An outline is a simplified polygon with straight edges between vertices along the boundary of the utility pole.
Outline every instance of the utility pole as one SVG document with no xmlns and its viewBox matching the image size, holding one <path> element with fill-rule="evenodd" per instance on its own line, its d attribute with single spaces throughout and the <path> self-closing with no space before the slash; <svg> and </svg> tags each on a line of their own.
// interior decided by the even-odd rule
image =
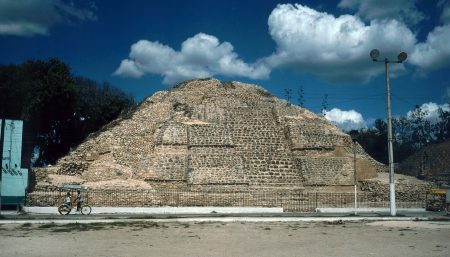
<svg viewBox="0 0 450 257">
<path fill-rule="evenodd" d="M 387 57 L 383 60 L 376 60 L 379 56 L 379 50 L 373 49 L 370 53 L 371 59 L 375 62 L 385 62 L 386 91 L 387 113 L 388 138 L 388 147 L 389 169 L 389 180 L 390 202 L 390 212 L 391 216 L 396 216 L 395 192 L 394 169 L 393 151 L 392 126 L 391 101 L 390 91 L 389 70 L 389 63 L 401 63 L 407 59 L 407 55 L 405 52 L 401 52 L 398 56 L 396 61 L 389 61 Z"/>
<path fill-rule="evenodd" d="M 389 68 L 389 63 L 386 57 L 385 62 L 385 66 L 386 86 L 387 116 L 388 122 L 387 127 L 388 125 L 388 148 L 389 170 L 389 178 L 390 200 L 390 208 L 391 216 L 396 216 L 395 182 L 394 177 L 394 167 L 393 152 L 392 129 L 392 124 L 391 101 L 390 91 Z"/>
</svg>

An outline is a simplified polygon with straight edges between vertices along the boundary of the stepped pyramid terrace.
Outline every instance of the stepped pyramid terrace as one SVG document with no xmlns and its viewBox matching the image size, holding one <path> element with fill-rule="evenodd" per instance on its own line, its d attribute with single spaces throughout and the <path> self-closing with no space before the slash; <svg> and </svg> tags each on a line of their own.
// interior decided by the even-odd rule
<svg viewBox="0 0 450 257">
<path fill-rule="evenodd" d="M 158 92 L 146 99 L 137 107 L 96 132 L 54 166 L 43 169 L 35 168 L 36 190 L 50 189 L 61 183 L 83 184 L 97 190 L 116 189 L 161 190 L 171 189 L 186 192 L 199 192 L 222 191 L 230 192 L 275 190 L 287 192 L 352 192 L 354 177 L 354 146 L 350 137 L 324 118 L 305 109 L 276 98 L 260 86 L 235 82 L 222 82 L 216 79 L 202 79 L 183 82 L 168 90 Z M 359 191 L 388 193 L 387 168 L 370 157 L 360 146 L 356 143 L 356 168 Z M 398 192 L 405 198 L 423 191 L 429 184 L 404 175 L 397 175 Z"/>
</svg>

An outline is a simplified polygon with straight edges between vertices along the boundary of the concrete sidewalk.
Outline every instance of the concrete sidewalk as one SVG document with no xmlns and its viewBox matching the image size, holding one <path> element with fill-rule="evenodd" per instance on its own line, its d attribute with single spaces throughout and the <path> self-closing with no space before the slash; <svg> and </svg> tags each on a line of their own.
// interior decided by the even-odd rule
<svg viewBox="0 0 450 257">
<path fill-rule="evenodd" d="M 113 219 L 109 218 L 99 219 L 94 219 L 90 216 L 86 216 L 82 219 L 76 219 L 70 216 L 65 219 L 6 219 L 4 220 L 0 219 L 0 224 L 23 224 L 27 223 L 40 224 L 45 224 L 52 223 L 56 224 L 87 223 L 96 223 L 135 222 L 178 222 L 182 223 L 199 222 L 330 222 L 339 224 L 343 222 L 361 222 L 384 221 L 433 221 L 434 219 L 426 217 L 360 217 L 356 216 L 352 217 L 277 217 L 279 216 L 271 217 L 237 217 L 233 216 L 227 217 L 188 217 L 152 218 L 117 218 Z"/>
<path fill-rule="evenodd" d="M 268 213 L 270 214 L 283 213 L 283 208 L 279 207 L 93 207 L 91 214 L 209 214 L 213 213 L 224 214 L 263 214 Z M 24 207 L 23 212 L 30 214 L 59 214 L 56 207 Z M 314 213 L 348 214 L 353 214 L 356 210 L 354 208 L 317 208 Z M 357 214 L 369 214 L 373 213 L 390 215 L 390 208 L 357 208 Z M 397 208 L 397 213 L 426 213 L 425 208 Z M 71 213 L 74 213 L 74 208 Z"/>
<path fill-rule="evenodd" d="M 57 207 L 25 207 L 22 213 L 7 211 L 9 212 L 2 212 L 0 218 L 0 223 L 80 223 L 113 222 L 147 221 L 158 222 L 319 222 L 364 221 L 409 220 L 422 221 L 431 220 L 450 221 L 450 216 L 446 216 L 446 212 L 428 212 L 423 209 L 407 209 L 399 208 L 395 217 L 390 216 L 388 208 L 381 208 L 359 209 L 357 215 L 353 214 L 354 208 L 337 209 L 333 208 L 327 209 L 317 209 L 317 212 L 311 213 L 303 213 L 283 212 L 282 208 L 251 208 L 229 207 L 154 207 L 150 208 L 102 207 L 93 207 L 92 215 L 82 215 L 73 211 L 68 215 L 60 215 L 57 211 Z"/>
<path fill-rule="evenodd" d="M 273 207 L 274 208 L 256 207 L 92 207 L 92 211 L 91 214 L 208 214 L 212 213 L 231 214 L 240 214 L 263 213 L 283 213 L 283 208 Z M 24 207 L 23 211 L 30 214 L 59 214 L 57 208 L 58 207 Z M 71 213 L 75 211 L 74 208 Z"/>
<path fill-rule="evenodd" d="M 354 213 L 356 209 L 352 208 L 318 208 L 317 207 L 316 212 L 321 213 Z M 368 213 L 383 213 L 390 214 L 390 208 L 357 208 L 355 212 L 363 214 Z M 427 209 L 423 208 L 396 208 L 397 212 L 400 213 L 425 213 Z"/>
</svg>

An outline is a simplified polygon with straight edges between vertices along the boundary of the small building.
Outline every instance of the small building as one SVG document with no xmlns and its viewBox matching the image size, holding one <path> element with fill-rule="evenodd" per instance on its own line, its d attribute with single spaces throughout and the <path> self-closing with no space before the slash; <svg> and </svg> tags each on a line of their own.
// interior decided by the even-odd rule
<svg viewBox="0 0 450 257">
<path fill-rule="evenodd" d="M 23 168 L 21 167 L 22 143 L 23 121 L 17 120 L 2 120 L 0 122 L 1 127 L 0 131 L 1 167 L 0 183 L 1 193 L 1 204 L 3 208 L 8 207 L 14 207 L 19 208 L 24 204 L 25 194 L 28 184 L 28 169 Z"/>
</svg>

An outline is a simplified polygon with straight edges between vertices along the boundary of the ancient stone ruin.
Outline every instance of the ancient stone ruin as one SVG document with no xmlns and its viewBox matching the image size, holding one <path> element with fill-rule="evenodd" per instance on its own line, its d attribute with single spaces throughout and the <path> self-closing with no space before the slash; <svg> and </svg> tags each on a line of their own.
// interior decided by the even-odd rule
<svg viewBox="0 0 450 257">
<path fill-rule="evenodd" d="M 435 182 L 440 185 L 445 186 L 450 185 L 450 164 L 449 160 L 450 152 L 450 140 L 446 140 L 445 142 L 429 145 L 413 154 L 404 160 L 399 166 L 398 172 L 407 175 Z"/>
<path fill-rule="evenodd" d="M 351 192 L 354 178 L 354 145 L 350 137 L 325 119 L 309 111 L 276 98 L 260 86 L 234 82 L 223 83 L 215 79 L 203 79 L 184 82 L 166 91 L 161 91 L 146 99 L 134 110 L 122 116 L 91 136 L 82 144 L 52 167 L 44 169 L 35 169 L 38 188 L 50 187 L 62 183 L 72 183 L 83 184 L 99 189 L 124 188 L 160 189 L 174 189 L 191 191 L 224 190 L 254 190 L 269 189 L 347 191 Z M 356 144 L 356 160 L 357 180 L 368 190 L 387 187 L 387 181 L 376 178 L 387 169 L 366 154 L 360 146 Z"/>
</svg>

